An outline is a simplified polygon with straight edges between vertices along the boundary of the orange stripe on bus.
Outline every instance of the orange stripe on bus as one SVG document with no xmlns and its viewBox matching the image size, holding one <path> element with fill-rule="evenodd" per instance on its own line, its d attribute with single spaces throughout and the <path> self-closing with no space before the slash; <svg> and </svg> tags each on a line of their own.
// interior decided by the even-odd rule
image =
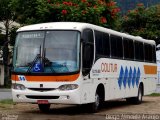
<svg viewBox="0 0 160 120">
<path fill-rule="evenodd" d="M 147 74 L 157 74 L 157 66 L 145 65 L 144 66 L 144 73 Z"/>
<path fill-rule="evenodd" d="M 16 75 L 11 75 L 11 80 L 15 80 L 14 81 L 16 80 Z"/>
<path fill-rule="evenodd" d="M 74 74 L 76 75 L 72 75 L 58 76 L 26 76 L 24 75 L 26 81 L 37 82 L 69 82 L 77 80 L 79 76 L 79 74 Z M 12 75 L 12 77 L 11 77 L 13 81 L 20 81 L 18 75 Z"/>
</svg>

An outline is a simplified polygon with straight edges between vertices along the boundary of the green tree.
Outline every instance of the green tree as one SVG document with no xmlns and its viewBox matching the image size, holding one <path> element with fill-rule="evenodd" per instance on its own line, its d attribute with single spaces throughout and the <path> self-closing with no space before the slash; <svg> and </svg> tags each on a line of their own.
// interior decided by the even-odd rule
<svg viewBox="0 0 160 120">
<path fill-rule="evenodd" d="M 11 0 L 10 7 L 11 5 L 13 12 L 14 10 L 15 15 L 14 17 L 17 22 L 21 24 L 32 24 L 41 22 L 41 18 L 40 17 L 37 13 L 37 9 L 38 3 L 39 0 Z M 42 0 L 44 1 L 46 0 Z"/>
<path fill-rule="evenodd" d="M 4 34 L 0 34 L 0 46 L 4 46 L 3 45 L 5 41 L 5 35 Z"/>
<path fill-rule="evenodd" d="M 38 6 L 38 11 L 45 19 L 46 13 L 46 11 L 50 13 L 49 18 L 49 20 L 56 21 L 71 21 L 82 22 L 86 22 L 102 26 L 112 28 L 114 25 L 114 23 L 118 15 L 118 13 L 120 9 L 116 6 L 116 2 L 115 2 L 112 0 L 73 0 L 65 0 L 67 1 L 59 0 L 50 0 L 46 1 L 46 3 L 48 6 L 45 11 L 44 9 L 46 7 L 42 6 Z M 42 11 L 40 10 L 44 10 Z"/>
<path fill-rule="evenodd" d="M 6 65 L 9 65 L 10 57 L 9 49 L 8 46 L 10 41 L 9 41 L 11 25 L 13 23 L 14 19 L 14 12 L 11 7 L 10 4 L 11 0 L 0 0 L 0 18 L 1 24 L 5 27 L 1 27 L 0 30 L 1 31 L 5 32 L 4 33 L 4 37 L 2 34 L 1 37 L 2 35 L 1 39 L 1 43 L 4 45 L 0 48 L 3 50 L 3 63 Z M 7 85 L 9 81 L 9 67 L 7 66 L 5 68 L 5 85 Z"/>
<path fill-rule="evenodd" d="M 90 23 L 103 26 L 113 28 L 114 26 L 114 22 L 115 22 L 120 10 L 116 5 L 116 1 L 115 3 L 114 0 L 64 0 L 26 0 L 28 1 L 20 0 L 12 0 L 12 4 L 11 5 L 14 9 L 17 17 L 17 21 L 23 24 L 29 24 L 45 22 L 50 22 L 65 21 L 84 22 Z"/>
<path fill-rule="evenodd" d="M 13 12 L 11 7 L 10 4 L 11 0 L 0 0 L 0 18 L 1 24 L 5 25 L 3 26 L 5 27 L 0 29 L 2 30 L 3 29 L 5 32 L 5 41 L 8 41 L 9 39 L 10 26 L 11 24 L 14 20 L 14 12 Z"/>
<path fill-rule="evenodd" d="M 129 10 L 127 14 L 123 17 L 122 22 L 120 29 L 121 31 L 126 32 L 133 35 L 140 36 L 147 39 L 153 39 L 157 41 L 157 43 L 160 38 L 159 35 L 160 31 L 159 27 L 160 29 L 160 5 L 154 6 L 147 8 L 145 8 L 143 4 L 139 3 L 135 9 L 133 10 Z"/>
</svg>

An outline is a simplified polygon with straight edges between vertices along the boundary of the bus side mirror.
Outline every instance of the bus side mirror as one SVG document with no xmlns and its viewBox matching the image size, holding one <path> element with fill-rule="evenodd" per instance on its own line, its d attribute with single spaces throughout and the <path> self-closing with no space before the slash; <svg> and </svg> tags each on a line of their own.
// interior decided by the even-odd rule
<svg viewBox="0 0 160 120">
<path fill-rule="evenodd" d="M 93 62 L 94 51 L 93 44 L 85 42 L 83 42 L 83 57 L 82 55 L 83 59 L 82 58 L 83 62 L 83 75 L 85 75 L 89 74 L 90 71 L 92 66 Z"/>
<path fill-rule="evenodd" d="M 90 55 L 91 49 L 90 50 L 90 45 L 85 43 L 84 42 L 83 49 L 83 62 L 86 63 L 90 60 L 89 56 L 87 55 Z M 87 64 L 86 65 L 87 67 Z"/>
</svg>

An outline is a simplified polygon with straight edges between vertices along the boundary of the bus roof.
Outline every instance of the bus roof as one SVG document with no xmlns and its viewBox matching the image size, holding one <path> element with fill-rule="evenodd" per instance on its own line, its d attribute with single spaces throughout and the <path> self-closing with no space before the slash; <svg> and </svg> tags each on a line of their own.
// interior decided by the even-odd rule
<svg viewBox="0 0 160 120">
<path fill-rule="evenodd" d="M 27 31 L 42 30 L 76 30 L 81 31 L 86 28 L 90 28 L 91 29 L 96 30 L 110 34 L 114 35 L 118 35 L 118 36 L 126 38 L 131 39 L 142 42 L 150 44 L 154 44 L 155 46 L 155 41 L 153 40 L 148 40 L 143 38 L 139 36 L 133 36 L 126 33 L 117 32 L 117 31 L 106 28 L 91 24 L 87 23 L 73 22 L 51 22 L 49 23 L 45 23 L 30 25 L 22 27 L 17 30 L 17 32 Z"/>
</svg>

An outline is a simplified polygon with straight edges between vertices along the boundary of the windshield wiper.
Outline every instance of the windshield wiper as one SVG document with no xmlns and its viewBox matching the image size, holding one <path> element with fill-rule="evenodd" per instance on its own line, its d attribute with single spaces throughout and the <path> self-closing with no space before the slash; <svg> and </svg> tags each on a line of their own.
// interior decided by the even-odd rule
<svg viewBox="0 0 160 120">
<path fill-rule="evenodd" d="M 49 67 L 51 71 L 51 72 L 55 72 L 55 71 L 52 67 L 52 63 L 45 57 L 46 51 L 45 49 L 44 54 L 45 55 L 41 55 L 41 45 L 40 48 L 40 53 L 36 55 L 36 56 L 34 60 L 32 62 L 28 63 L 29 67 L 27 71 L 27 73 L 31 73 L 30 72 L 38 60 L 39 62 L 40 60 L 40 62 L 42 65 L 44 71 L 44 67 L 47 66 L 48 67 L 49 65 Z"/>
<path fill-rule="evenodd" d="M 40 58 L 41 60 L 41 55 L 39 54 L 37 54 L 34 60 L 30 63 L 28 63 L 29 67 L 27 71 L 27 73 L 29 73 L 35 64 Z"/>
</svg>

